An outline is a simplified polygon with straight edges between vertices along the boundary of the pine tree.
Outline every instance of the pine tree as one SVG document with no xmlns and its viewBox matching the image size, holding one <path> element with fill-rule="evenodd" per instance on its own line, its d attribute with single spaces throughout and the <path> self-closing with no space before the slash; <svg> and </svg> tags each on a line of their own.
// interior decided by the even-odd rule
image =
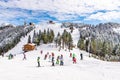
<svg viewBox="0 0 120 80">
<path fill-rule="evenodd" d="M 52 30 L 50 30 L 49 41 L 51 44 L 53 42 L 54 38 L 54 31 Z"/>
<path fill-rule="evenodd" d="M 90 51 L 88 49 L 90 42 L 89 40 L 86 40 L 85 44 L 85 48 L 86 52 Z"/>
<path fill-rule="evenodd" d="M 46 30 L 44 30 L 44 33 L 42 35 L 42 39 L 44 44 L 47 44 L 48 42 L 48 40 Z"/>
<path fill-rule="evenodd" d="M 86 50 L 85 49 L 84 39 L 83 38 L 79 40 L 77 44 L 77 47 L 82 50 Z"/>
<path fill-rule="evenodd" d="M 58 44 L 60 37 L 60 33 L 58 31 L 57 37 L 55 39 L 56 46 L 57 48 Z"/>
<path fill-rule="evenodd" d="M 72 48 L 73 44 L 73 40 L 70 32 L 68 35 L 69 40 L 68 38 L 68 46 L 69 52 Z"/>
<path fill-rule="evenodd" d="M 39 31 L 38 38 L 39 44 L 41 41 L 41 34 L 42 34 L 40 29 Z"/>
<path fill-rule="evenodd" d="M 36 30 L 34 30 L 32 42 L 35 43 L 36 43 L 36 39 L 37 35 L 35 31 Z"/>
<path fill-rule="evenodd" d="M 97 53 L 97 45 L 95 39 L 91 39 L 90 50 L 89 52 L 95 54 Z"/>
<path fill-rule="evenodd" d="M 66 45 L 67 37 L 67 31 L 65 29 L 62 35 L 62 41 L 63 39 L 62 43 L 62 47 L 64 50 L 65 43 Z"/>
</svg>

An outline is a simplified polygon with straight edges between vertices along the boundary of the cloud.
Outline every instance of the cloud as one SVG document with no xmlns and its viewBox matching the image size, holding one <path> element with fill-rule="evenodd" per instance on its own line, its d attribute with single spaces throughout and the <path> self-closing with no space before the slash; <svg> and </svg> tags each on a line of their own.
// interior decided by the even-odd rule
<svg viewBox="0 0 120 80">
<path fill-rule="evenodd" d="M 119 19 L 120 21 L 120 12 L 116 11 L 113 11 L 109 12 L 105 12 L 107 13 L 99 12 L 95 14 L 93 14 L 86 18 L 86 20 L 94 20 L 107 21 L 118 20 Z"/>
<path fill-rule="evenodd" d="M 0 0 L 0 7 L 4 8 L 3 9 L 2 11 L 0 8 L 0 19 L 1 19 L 5 16 L 10 19 L 11 18 L 16 19 L 21 17 L 22 16 L 24 17 L 20 19 L 26 18 L 28 20 L 33 20 L 40 21 L 52 19 L 58 21 L 73 21 L 77 22 L 82 21 L 84 22 L 90 20 L 100 20 L 102 21 L 107 20 L 105 21 L 117 20 L 119 19 L 120 7 L 120 0 Z M 5 8 L 10 8 L 12 11 L 13 12 L 7 15 L 6 11 L 10 12 L 8 11 L 10 10 Z M 6 9 L 5 11 L 3 10 Z M 16 15 L 19 14 L 21 15 Z M 102 12 L 103 11 L 105 12 Z"/>
</svg>

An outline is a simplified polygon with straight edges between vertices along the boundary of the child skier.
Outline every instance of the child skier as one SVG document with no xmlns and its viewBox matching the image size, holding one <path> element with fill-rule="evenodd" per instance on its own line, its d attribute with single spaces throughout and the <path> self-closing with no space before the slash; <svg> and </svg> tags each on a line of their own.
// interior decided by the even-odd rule
<svg viewBox="0 0 120 80">
<path fill-rule="evenodd" d="M 72 57 L 72 53 L 70 53 L 70 57 Z"/>
<path fill-rule="evenodd" d="M 58 56 L 56 60 L 56 64 L 59 64 L 60 62 L 60 57 Z"/>
<path fill-rule="evenodd" d="M 76 59 L 77 58 L 73 57 L 73 64 L 76 64 Z"/>
<path fill-rule="evenodd" d="M 54 64 L 54 56 L 52 56 L 52 66 L 56 66 Z"/>
<path fill-rule="evenodd" d="M 73 61 L 73 63 L 76 63 L 76 55 L 73 53 L 72 57 Z"/>
<path fill-rule="evenodd" d="M 64 64 L 63 59 L 63 55 L 61 55 L 60 58 L 60 66 L 63 66 Z"/>
<path fill-rule="evenodd" d="M 54 64 L 54 53 L 52 53 L 52 66 L 56 66 Z"/>
<path fill-rule="evenodd" d="M 9 61 L 11 59 L 13 59 L 13 55 L 10 53 L 8 57 Z"/>
<path fill-rule="evenodd" d="M 40 53 L 42 54 L 43 53 L 42 49 Z"/>
<path fill-rule="evenodd" d="M 37 58 L 38 67 L 40 67 L 40 57 Z"/>
<path fill-rule="evenodd" d="M 47 54 L 45 54 L 44 59 L 45 61 L 47 57 Z"/>
</svg>

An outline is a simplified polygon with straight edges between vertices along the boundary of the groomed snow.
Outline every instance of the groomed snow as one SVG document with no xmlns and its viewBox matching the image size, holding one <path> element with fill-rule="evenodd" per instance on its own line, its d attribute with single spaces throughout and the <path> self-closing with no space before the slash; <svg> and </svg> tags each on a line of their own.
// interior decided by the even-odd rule
<svg viewBox="0 0 120 80">
<path fill-rule="evenodd" d="M 77 64 L 73 64 L 72 61 L 72 60 L 69 56 L 70 51 L 61 50 L 59 53 L 58 48 L 55 48 L 54 44 L 46 44 L 48 45 L 43 44 L 37 48 L 37 50 L 32 51 L 25 53 L 27 58 L 27 60 L 22 60 L 23 58 L 23 54 L 18 54 L 21 53 L 22 51 L 22 46 L 27 43 L 27 40 L 28 36 L 33 34 L 34 31 L 33 30 L 30 34 L 24 38 L 22 38 L 20 43 L 14 48 L 7 53 L 7 55 L 10 53 L 17 54 L 14 58 L 15 59 L 10 60 L 9 61 L 7 57 L 0 57 L 0 80 L 119 80 L 120 78 L 120 63 L 118 62 L 110 62 L 102 61 L 95 59 L 91 57 L 88 57 L 89 53 L 87 53 L 78 49 L 77 48 L 72 50 L 71 52 L 76 54 L 77 60 Z M 44 60 L 44 56 L 47 52 L 52 53 L 52 52 L 55 53 L 55 60 L 58 54 L 59 55 L 63 54 L 64 60 L 64 66 L 55 65 L 54 67 L 51 66 L 51 62 L 48 61 L 50 60 Z M 48 28 L 48 27 L 54 29 L 55 33 L 58 33 L 59 30 L 61 34 L 62 33 L 64 29 L 62 29 L 60 28 L 60 24 L 52 24 L 50 25 L 46 24 L 42 24 L 40 25 L 39 25 L 34 29 L 38 31 L 40 29 L 42 30 Z M 79 33 L 76 28 L 72 35 L 74 41 L 74 44 L 76 44 L 79 37 Z M 42 67 L 37 68 L 37 57 L 40 56 L 41 64 Z M 84 59 L 82 60 L 80 60 L 79 54 L 82 53 L 83 53 Z M 43 54 L 40 54 L 40 51 L 43 50 Z"/>
</svg>

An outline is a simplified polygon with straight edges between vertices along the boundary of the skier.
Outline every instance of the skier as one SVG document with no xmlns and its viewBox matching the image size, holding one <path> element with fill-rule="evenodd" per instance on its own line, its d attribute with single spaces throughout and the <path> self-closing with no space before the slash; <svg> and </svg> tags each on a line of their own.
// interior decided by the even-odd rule
<svg viewBox="0 0 120 80">
<path fill-rule="evenodd" d="M 52 66 L 56 66 L 54 64 L 54 56 L 52 56 Z"/>
<path fill-rule="evenodd" d="M 63 55 L 61 55 L 60 58 L 60 66 L 63 66 L 64 62 L 63 61 Z"/>
<path fill-rule="evenodd" d="M 70 53 L 70 57 L 72 57 L 72 53 Z"/>
<path fill-rule="evenodd" d="M 73 53 L 72 58 L 73 63 L 76 63 L 76 57 L 75 53 Z"/>
<path fill-rule="evenodd" d="M 76 64 L 76 59 L 77 58 L 73 57 L 73 64 Z"/>
<path fill-rule="evenodd" d="M 56 66 L 54 64 L 54 53 L 52 53 L 52 66 Z"/>
<path fill-rule="evenodd" d="M 49 52 L 47 52 L 47 55 L 49 55 Z"/>
<path fill-rule="evenodd" d="M 83 54 L 81 52 L 80 57 L 80 59 L 83 60 Z"/>
<path fill-rule="evenodd" d="M 47 57 L 47 54 L 45 54 L 44 59 L 45 61 Z"/>
<path fill-rule="evenodd" d="M 10 53 L 8 57 L 9 61 L 11 58 L 12 60 L 14 56 L 12 56 L 14 55 Z"/>
<path fill-rule="evenodd" d="M 9 54 L 8 57 L 9 61 L 11 58 L 11 54 Z"/>
<path fill-rule="evenodd" d="M 60 57 L 58 56 L 56 60 L 56 64 L 59 64 L 60 62 Z"/>
<path fill-rule="evenodd" d="M 23 60 L 26 60 L 26 55 L 27 54 L 23 53 L 23 57 L 24 55 Z"/>
<path fill-rule="evenodd" d="M 40 57 L 37 58 L 38 67 L 40 67 Z"/>
<path fill-rule="evenodd" d="M 77 57 L 76 56 L 73 52 L 72 56 L 72 60 L 75 58 L 73 57 Z"/>
<path fill-rule="evenodd" d="M 43 53 L 42 49 L 40 53 L 42 54 Z"/>
<path fill-rule="evenodd" d="M 52 56 L 54 56 L 54 53 L 52 53 Z"/>
<path fill-rule="evenodd" d="M 76 57 L 75 53 L 73 53 L 72 57 Z"/>
</svg>

